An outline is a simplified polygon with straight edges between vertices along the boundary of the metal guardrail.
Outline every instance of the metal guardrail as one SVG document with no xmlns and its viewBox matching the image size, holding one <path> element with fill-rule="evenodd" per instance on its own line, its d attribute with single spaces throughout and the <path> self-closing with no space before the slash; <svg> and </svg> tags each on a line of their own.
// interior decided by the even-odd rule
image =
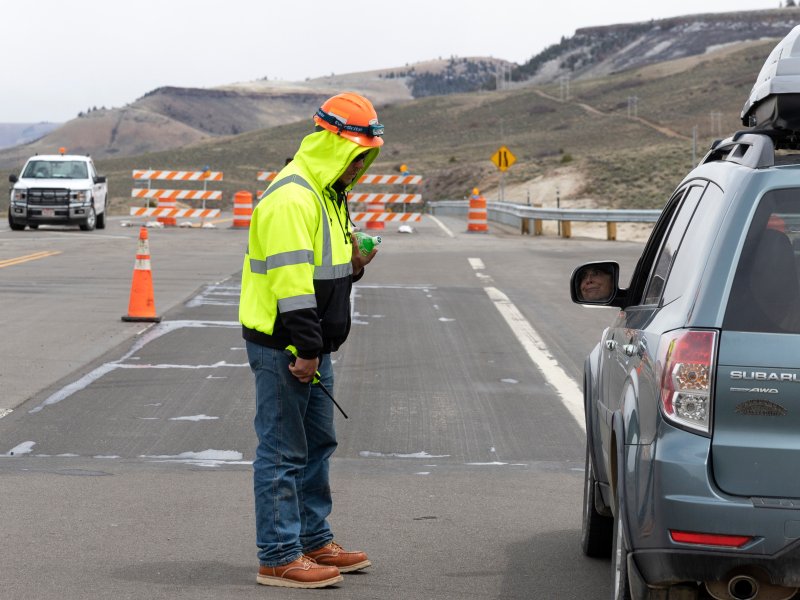
<svg viewBox="0 0 800 600">
<path fill-rule="evenodd" d="M 567 238 L 571 237 L 571 221 L 592 222 L 605 222 L 607 226 L 607 239 L 616 240 L 616 223 L 655 223 L 661 214 L 661 210 L 627 209 L 567 209 L 534 207 L 515 203 L 497 202 L 487 202 L 487 215 L 489 220 L 513 226 L 519 227 L 521 234 L 542 235 L 542 221 L 553 220 L 560 222 L 561 236 Z M 469 206 L 469 200 L 445 200 L 426 203 L 431 214 L 457 215 L 466 214 Z"/>
</svg>

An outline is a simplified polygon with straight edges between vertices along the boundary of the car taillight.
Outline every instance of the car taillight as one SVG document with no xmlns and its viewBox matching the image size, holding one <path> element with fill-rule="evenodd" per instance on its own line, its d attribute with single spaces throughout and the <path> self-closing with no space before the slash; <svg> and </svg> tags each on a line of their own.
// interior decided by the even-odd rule
<svg viewBox="0 0 800 600">
<path fill-rule="evenodd" d="M 670 536 L 673 541 L 680 543 L 736 548 L 742 547 L 753 539 L 752 536 L 738 535 L 715 534 L 711 533 L 689 532 L 673 530 L 669 530 Z"/>
<path fill-rule="evenodd" d="M 675 424 L 705 433 L 709 433 L 712 396 L 711 392 L 714 367 L 717 332 L 708 330 L 679 330 L 665 334 L 662 338 L 658 353 L 661 385 L 661 406 L 664 416 Z"/>
</svg>

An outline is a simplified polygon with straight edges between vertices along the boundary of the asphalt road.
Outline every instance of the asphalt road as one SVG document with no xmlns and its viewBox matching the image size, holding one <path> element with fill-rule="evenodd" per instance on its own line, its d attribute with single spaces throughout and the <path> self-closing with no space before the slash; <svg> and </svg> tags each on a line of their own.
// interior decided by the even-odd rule
<svg viewBox="0 0 800 600">
<path fill-rule="evenodd" d="M 149 230 L 156 306 L 165 319 L 158 325 L 125 322 L 138 230 L 112 220 L 105 231 L 84 232 L 50 229 L 14 233 L 0 226 L 0 391 L 0 528 L 5 555 L 0 572 L 0 598 L 16 600 L 235 598 L 462 599 L 601 599 L 610 596 L 610 564 L 582 556 L 579 543 L 584 451 L 582 426 L 569 405 L 578 401 L 583 359 L 613 315 L 613 309 L 586 309 L 569 303 L 568 274 L 581 261 L 618 258 L 627 277 L 642 245 L 593 239 L 532 238 L 490 225 L 490 234 L 466 234 L 463 219 L 426 217 L 411 235 L 387 226 L 379 254 L 353 293 L 354 323 L 350 339 L 335 357 L 335 396 L 351 418 L 336 417 L 340 445 L 331 464 L 335 508 L 331 520 L 338 542 L 367 551 L 375 566 L 329 590 L 297 591 L 257 586 L 250 465 L 255 445 L 253 384 L 237 322 L 238 280 L 247 233 L 221 222 L 217 229 Z"/>
</svg>

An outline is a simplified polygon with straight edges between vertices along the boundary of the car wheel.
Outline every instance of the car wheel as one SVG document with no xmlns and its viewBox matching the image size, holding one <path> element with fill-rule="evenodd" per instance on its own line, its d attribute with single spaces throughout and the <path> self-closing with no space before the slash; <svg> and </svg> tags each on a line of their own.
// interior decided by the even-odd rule
<svg viewBox="0 0 800 600">
<path fill-rule="evenodd" d="M 97 219 L 96 218 L 96 214 L 93 206 L 89 207 L 89 212 L 84 222 L 80 225 L 80 229 L 84 231 L 91 231 L 95 229 Z"/>
<path fill-rule="evenodd" d="M 632 600 L 628 576 L 627 560 L 628 556 L 624 533 L 624 525 L 622 521 L 622 515 L 623 509 L 619 493 L 618 498 L 616 514 L 614 518 L 613 537 L 613 545 L 611 561 L 613 584 L 613 600 Z"/>
<path fill-rule="evenodd" d="M 613 543 L 613 530 L 614 522 L 612 518 L 601 514 L 596 510 L 595 497 L 596 484 L 592 459 L 588 440 L 587 439 L 584 482 L 583 511 L 581 541 L 583 553 L 588 556 L 598 558 L 605 558 L 610 555 Z"/>
<path fill-rule="evenodd" d="M 8 217 L 8 222 L 9 226 L 12 231 L 21 231 L 25 229 L 25 223 L 19 224 L 14 221 L 11 216 L 11 210 L 9 206 Z"/>
<path fill-rule="evenodd" d="M 102 214 L 97 215 L 96 220 L 96 229 L 105 229 L 106 223 L 106 213 L 107 207 L 104 202 Z"/>
</svg>

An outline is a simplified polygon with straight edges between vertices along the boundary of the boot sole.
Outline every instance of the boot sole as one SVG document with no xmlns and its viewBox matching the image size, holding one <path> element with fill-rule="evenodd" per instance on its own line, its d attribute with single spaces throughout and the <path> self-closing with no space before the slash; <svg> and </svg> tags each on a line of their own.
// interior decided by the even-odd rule
<svg viewBox="0 0 800 600">
<path fill-rule="evenodd" d="M 340 573 L 349 573 L 357 571 L 368 567 L 372 564 L 370 560 L 366 560 L 349 566 L 343 567 L 339 567 Z"/>
<path fill-rule="evenodd" d="M 301 582 L 288 579 L 261 575 L 257 575 L 257 583 L 261 585 L 293 588 L 312 589 L 326 587 L 343 581 L 343 577 L 339 575 L 325 580 L 312 582 Z"/>
</svg>

